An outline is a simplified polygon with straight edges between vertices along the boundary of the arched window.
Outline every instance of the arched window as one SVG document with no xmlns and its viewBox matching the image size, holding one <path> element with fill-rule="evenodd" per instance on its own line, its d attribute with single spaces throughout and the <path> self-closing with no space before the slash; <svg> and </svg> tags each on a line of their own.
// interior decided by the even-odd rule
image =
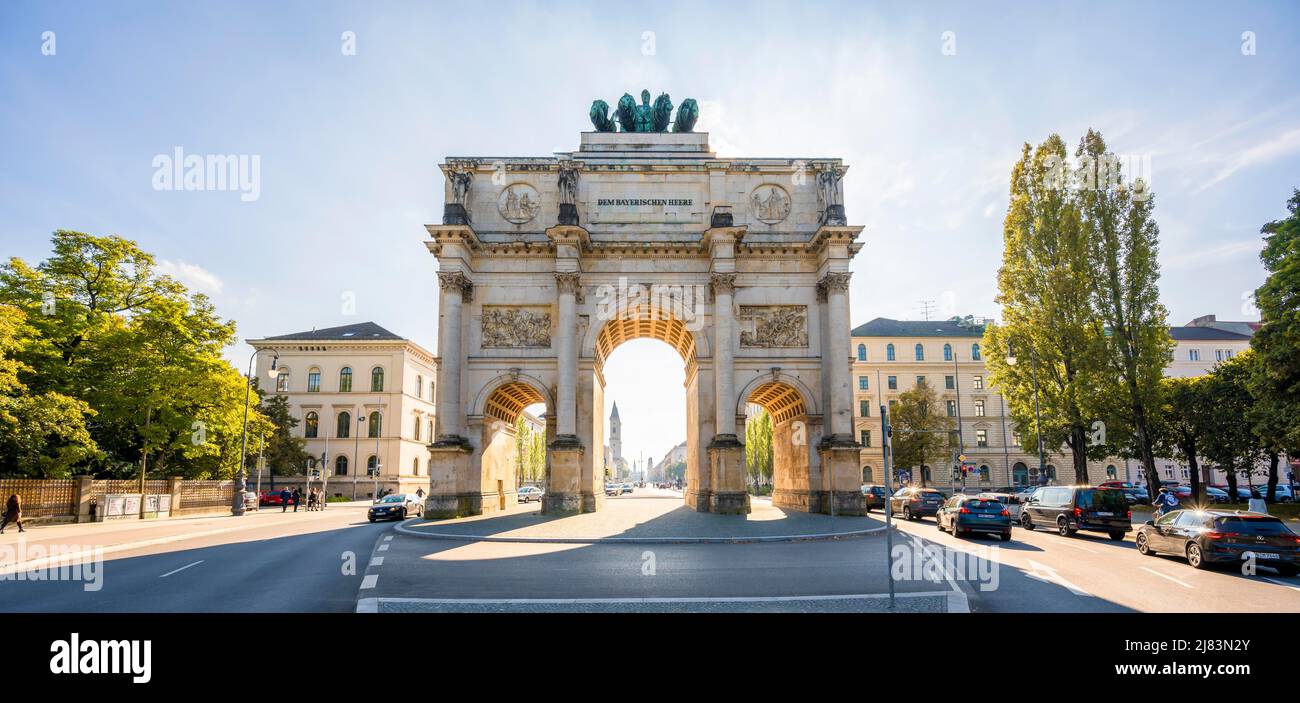
<svg viewBox="0 0 1300 703">
<path fill-rule="evenodd" d="M 422 397 L 423 393 L 423 379 L 422 375 L 416 375 L 416 386 L 417 386 L 415 395 L 417 398 Z"/>
<path fill-rule="evenodd" d="M 1117 468 L 1113 465 L 1108 465 L 1106 468 L 1106 475 L 1108 479 L 1113 479 L 1117 478 Z"/>
<path fill-rule="evenodd" d="M 377 474 L 379 464 L 377 456 L 371 455 L 367 461 L 367 474 L 372 476 Z"/>
<path fill-rule="evenodd" d="M 413 435 L 415 440 L 421 440 L 421 427 L 420 418 L 417 416 L 413 418 Z"/>
<path fill-rule="evenodd" d="M 428 433 L 427 435 L 430 442 L 434 440 L 434 420 L 428 420 L 427 427 Z"/>
<path fill-rule="evenodd" d="M 952 361 L 952 348 L 950 344 L 945 344 L 943 348 L 943 353 L 944 361 Z"/>
<path fill-rule="evenodd" d="M 873 473 L 873 469 L 870 465 L 862 467 L 862 483 L 869 483 L 873 482 L 874 478 Z"/>
<path fill-rule="evenodd" d="M 384 389 L 384 370 L 380 367 L 373 367 L 371 374 L 371 392 L 382 392 Z"/>
<path fill-rule="evenodd" d="M 971 355 L 972 361 L 977 361 L 981 360 L 980 344 L 976 343 L 972 344 Z"/>
<path fill-rule="evenodd" d="M 316 367 L 312 367 L 308 372 L 307 387 L 307 392 L 311 393 L 320 392 L 320 384 L 321 374 L 320 369 Z"/>
<path fill-rule="evenodd" d="M 436 402 L 436 383 L 432 378 L 429 385 L 430 394 L 428 399 L 432 402 Z"/>
<path fill-rule="evenodd" d="M 924 349 L 922 344 L 919 343 L 915 345 L 915 361 L 924 361 Z"/>
<path fill-rule="evenodd" d="M 281 369 L 276 377 L 276 392 L 288 392 L 289 388 L 289 369 Z"/>
<path fill-rule="evenodd" d="M 306 413 L 304 427 L 304 436 L 307 438 L 315 438 L 318 436 L 319 420 L 318 414 L 314 411 Z"/>
<path fill-rule="evenodd" d="M 1057 469 L 1053 465 L 1049 465 L 1045 468 L 1047 480 L 1051 481 L 1055 481 L 1057 478 Z"/>
<path fill-rule="evenodd" d="M 352 379 L 353 373 L 350 367 L 345 366 L 340 370 L 339 379 L 339 392 L 352 392 Z"/>
<path fill-rule="evenodd" d="M 414 458 L 412 464 L 412 471 L 413 475 L 419 475 L 419 458 Z"/>
<path fill-rule="evenodd" d="M 985 465 L 981 465 L 979 469 L 980 481 L 986 483 L 991 481 L 991 471 L 989 466 Z"/>
<path fill-rule="evenodd" d="M 382 421 L 381 414 L 376 411 L 371 413 L 370 414 L 368 420 L 368 437 L 375 438 L 379 437 L 382 429 Z"/>
<path fill-rule="evenodd" d="M 922 466 L 922 472 L 923 480 L 928 484 L 933 481 L 931 469 L 929 466 Z"/>
<path fill-rule="evenodd" d="M 866 349 L 865 344 L 859 344 L 857 347 L 857 359 L 860 361 L 867 361 L 867 353 Z"/>
<path fill-rule="evenodd" d="M 895 361 L 895 346 L 891 343 L 887 345 L 886 352 L 887 361 Z"/>
<path fill-rule="evenodd" d="M 346 456 L 341 455 L 336 458 L 334 473 L 335 476 L 346 476 L 348 473 L 348 460 Z"/>
<path fill-rule="evenodd" d="M 337 418 L 336 433 L 336 438 L 346 438 L 350 437 L 351 415 L 345 411 L 339 413 Z"/>
<path fill-rule="evenodd" d="M 1029 479 L 1029 474 L 1028 467 L 1022 462 L 1017 462 L 1013 468 L 1013 484 L 1019 486 L 1028 484 Z"/>
</svg>

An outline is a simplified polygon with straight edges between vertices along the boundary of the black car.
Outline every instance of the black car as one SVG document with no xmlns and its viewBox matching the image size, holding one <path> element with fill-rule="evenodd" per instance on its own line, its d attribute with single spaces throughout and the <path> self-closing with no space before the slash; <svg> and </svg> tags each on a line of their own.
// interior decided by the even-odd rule
<svg viewBox="0 0 1300 703">
<path fill-rule="evenodd" d="M 389 519 L 404 520 L 410 515 L 419 515 L 423 513 L 423 499 L 413 494 L 388 494 L 370 506 L 367 517 L 370 522 L 382 519 Z"/>
<path fill-rule="evenodd" d="M 892 514 L 902 514 L 905 519 L 910 520 L 919 519 L 924 516 L 935 515 L 946 499 L 945 495 L 936 489 L 913 487 L 905 487 L 898 490 L 890 499 L 890 509 Z"/>
<path fill-rule="evenodd" d="M 1119 489 L 1085 486 L 1038 487 L 1022 506 L 1020 523 L 1023 528 L 1031 530 L 1036 526 L 1053 527 L 1063 536 L 1071 536 L 1080 530 L 1106 533 L 1113 540 L 1121 540 L 1131 529 L 1131 511 L 1124 493 Z"/>
<path fill-rule="evenodd" d="M 1141 554 L 1152 556 L 1162 553 L 1181 555 L 1195 568 L 1203 569 L 1215 563 L 1239 562 L 1253 554 L 1258 565 L 1269 566 L 1285 576 L 1293 576 L 1300 572 L 1300 538 L 1279 519 L 1265 514 L 1222 510 L 1175 510 L 1140 526 L 1136 538 L 1136 547 Z"/>
<path fill-rule="evenodd" d="M 874 484 L 864 484 L 861 488 L 865 501 L 867 511 L 874 509 L 884 509 L 885 501 L 888 497 L 886 489 L 882 486 Z"/>
<path fill-rule="evenodd" d="M 1010 512 L 1005 504 L 991 495 L 972 496 L 956 495 L 945 502 L 936 515 L 937 526 L 940 531 L 949 530 L 956 538 L 974 532 L 997 534 L 1005 541 L 1011 540 L 1013 522 Z"/>
</svg>

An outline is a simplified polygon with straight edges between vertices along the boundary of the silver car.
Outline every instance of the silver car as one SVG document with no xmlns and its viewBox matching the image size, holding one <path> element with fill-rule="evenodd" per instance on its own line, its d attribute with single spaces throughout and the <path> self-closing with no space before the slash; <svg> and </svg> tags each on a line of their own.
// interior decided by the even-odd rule
<svg viewBox="0 0 1300 703">
<path fill-rule="evenodd" d="M 518 489 L 517 494 L 517 500 L 521 503 L 526 503 L 535 501 L 540 502 L 544 494 L 544 489 L 534 486 L 523 486 Z"/>
</svg>

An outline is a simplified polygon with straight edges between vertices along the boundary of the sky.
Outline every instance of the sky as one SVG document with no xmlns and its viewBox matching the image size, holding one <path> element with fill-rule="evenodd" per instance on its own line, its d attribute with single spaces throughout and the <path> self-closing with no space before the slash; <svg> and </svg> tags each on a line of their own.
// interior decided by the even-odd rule
<svg viewBox="0 0 1300 703">
<path fill-rule="evenodd" d="M 713 150 L 723 157 L 838 156 L 851 168 L 844 181 L 847 219 L 865 227 L 850 289 L 854 325 L 879 316 L 918 320 L 928 300 L 934 317 L 999 315 L 994 297 L 1009 173 L 1023 143 L 1037 144 L 1055 131 L 1073 146 L 1088 128 L 1100 129 L 1112 150 L 1148 165 L 1161 234 L 1162 296 L 1175 325 L 1207 313 L 1226 319 L 1258 319 L 1247 295 L 1262 282 L 1259 226 L 1285 214 L 1284 204 L 1300 178 L 1300 92 L 1293 78 L 1300 59 L 1296 2 L 885 2 L 881 3 L 609 2 L 6 2 L 0 3 L 0 256 L 43 260 L 54 229 L 126 236 L 156 256 L 161 269 L 209 296 L 245 339 L 370 320 L 436 351 L 436 262 L 423 247 L 424 225 L 440 221 L 443 185 L 435 165 L 451 154 L 543 155 L 575 149 L 592 100 L 648 90 L 697 99 Z M 638 340 L 619 348 L 606 371 L 608 402 L 619 401 L 626 457 L 660 456 L 685 436 L 680 360 L 665 344 Z M 192 191 L 158 182 L 156 158 L 185 154 L 237 154 L 257 161 L 257 189 Z M 242 367 L 252 349 L 240 341 L 228 353 Z"/>
</svg>

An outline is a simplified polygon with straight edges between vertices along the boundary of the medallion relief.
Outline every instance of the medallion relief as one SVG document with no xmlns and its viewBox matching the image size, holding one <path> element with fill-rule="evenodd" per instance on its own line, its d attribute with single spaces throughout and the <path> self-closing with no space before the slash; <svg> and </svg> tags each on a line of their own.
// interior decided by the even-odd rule
<svg viewBox="0 0 1300 703">
<path fill-rule="evenodd" d="M 777 185 L 771 184 L 763 184 L 754 189 L 750 197 L 750 207 L 753 217 L 764 224 L 777 224 L 785 220 L 789 216 L 791 205 L 791 199 L 784 189 Z"/>
<path fill-rule="evenodd" d="M 541 209 L 541 200 L 538 191 L 530 185 L 525 183 L 516 183 L 508 186 L 502 191 L 498 198 L 498 210 L 502 217 L 513 224 L 524 224 L 535 218 Z"/>
</svg>

